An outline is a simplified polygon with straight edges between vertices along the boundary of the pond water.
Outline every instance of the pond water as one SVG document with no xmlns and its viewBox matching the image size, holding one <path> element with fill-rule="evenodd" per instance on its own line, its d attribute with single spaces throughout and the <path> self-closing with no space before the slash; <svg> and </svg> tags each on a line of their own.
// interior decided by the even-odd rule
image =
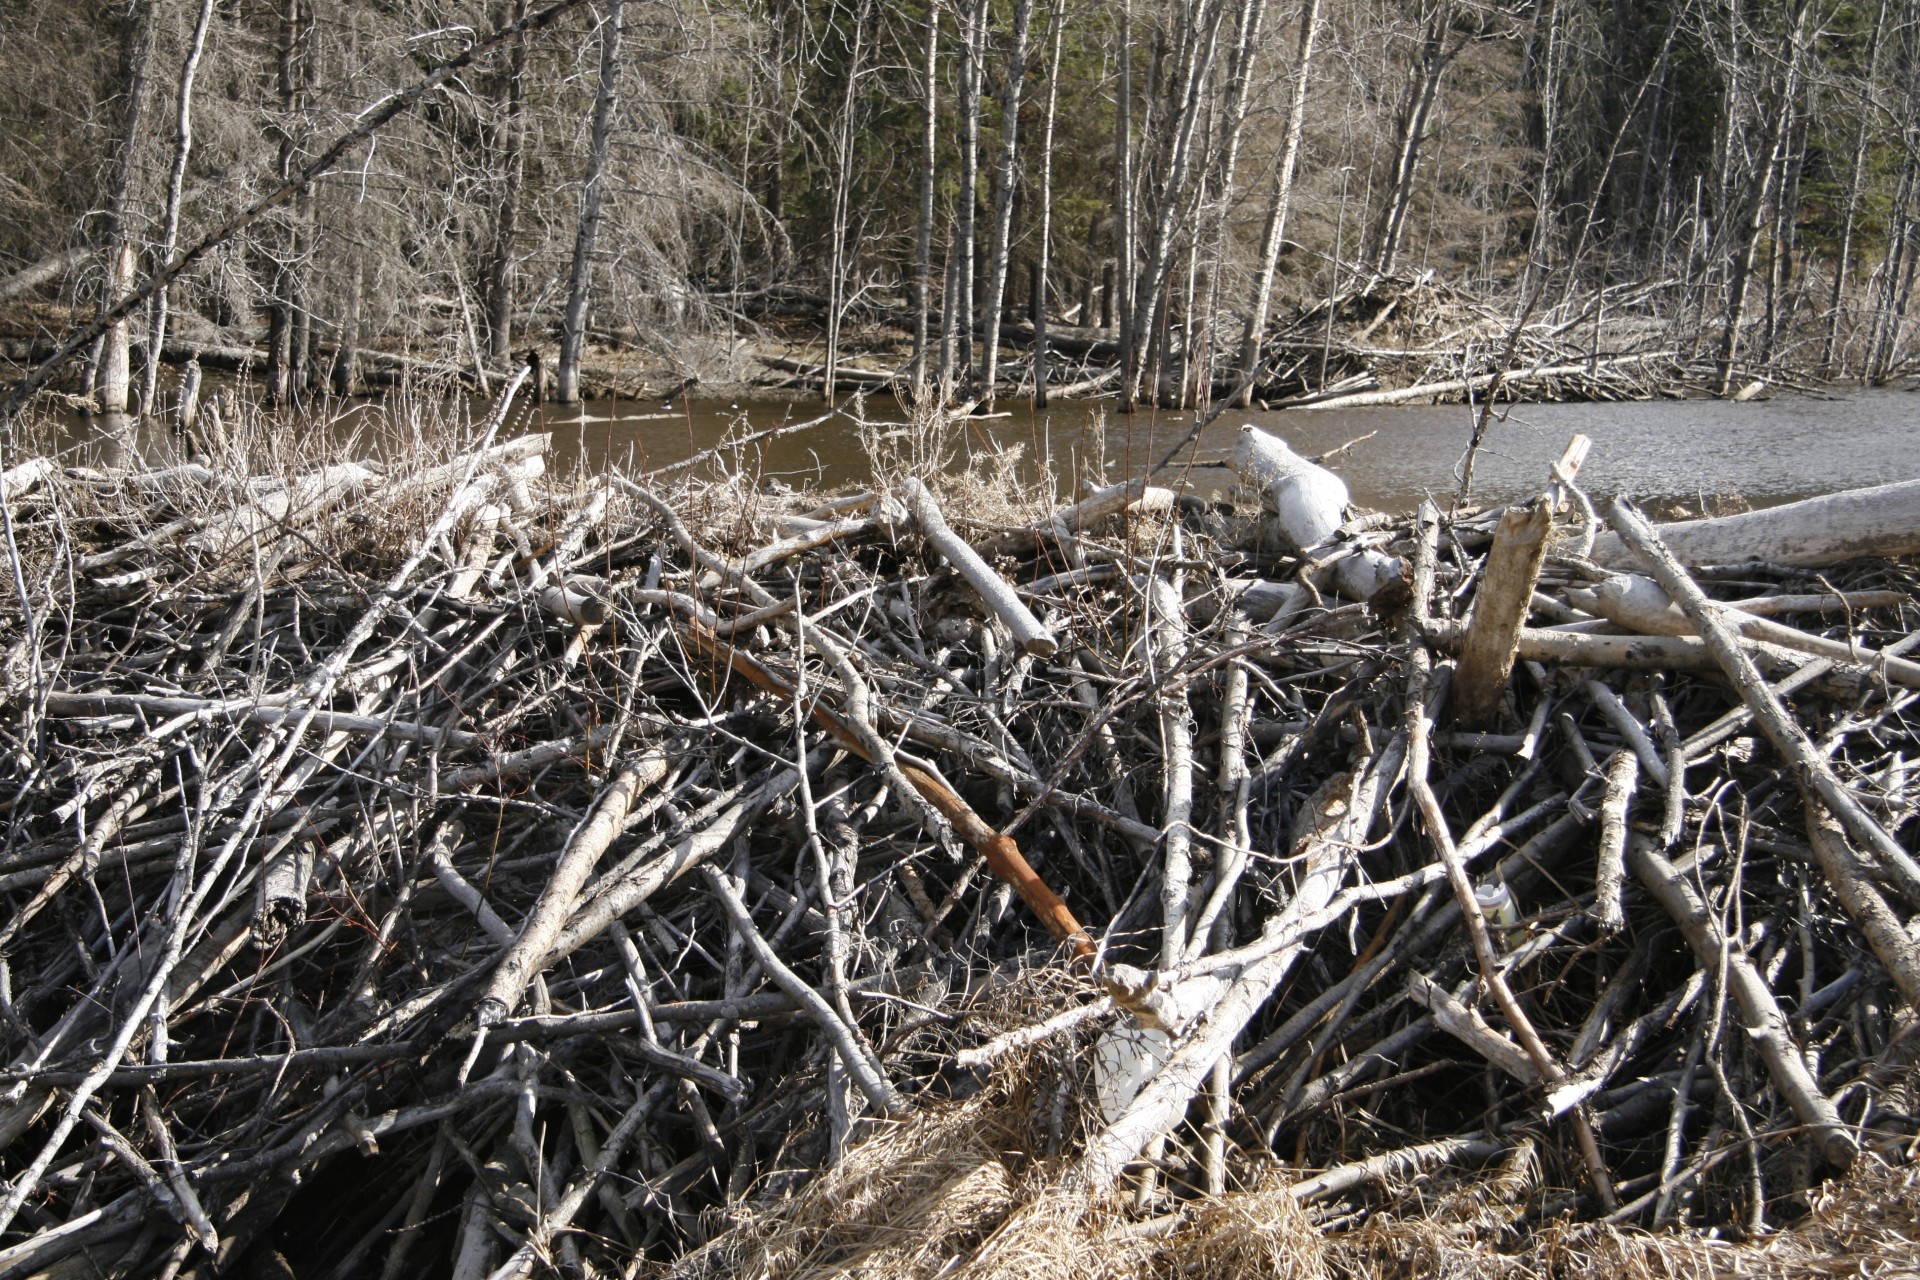
<svg viewBox="0 0 1920 1280">
<path fill-rule="evenodd" d="M 1622 493 L 1644 502 L 1734 497 L 1762 506 L 1841 489 L 1920 477 L 1920 399 L 1907 392 L 1876 390 L 1824 396 L 1787 396 L 1741 404 L 1709 400 L 1503 406 L 1494 416 L 1476 462 L 1472 499 L 1500 502 L 1538 491 L 1573 432 L 1594 440 L 1581 482 L 1598 501 Z M 1221 467 L 1240 424 L 1250 422 L 1283 437 L 1301 454 L 1315 456 L 1355 441 L 1329 464 L 1346 479 L 1357 503 L 1380 510 L 1407 510 L 1427 496 L 1451 498 L 1474 421 L 1470 407 L 1454 406 L 1227 412 L 1179 460 L 1201 490 L 1224 488 L 1229 478 Z M 516 412 L 513 428 L 553 432 L 558 466 L 599 468 L 612 459 L 638 472 L 669 465 L 730 437 L 820 419 L 827 408 L 812 398 L 590 402 L 579 406 L 546 405 Z M 1189 434 L 1192 416 L 1163 410 L 1118 416 L 1111 401 L 1076 401 L 969 420 L 956 435 L 959 452 L 1019 449 L 1022 473 L 1032 475 L 1036 458 L 1051 457 L 1063 491 L 1092 465 L 1111 478 L 1140 474 Z M 795 484 L 858 484 L 871 475 L 870 444 L 902 445 L 908 414 L 891 399 L 876 396 L 805 429 L 725 454 L 728 466 Z M 375 401 L 326 412 L 327 429 L 345 434 L 380 409 Z M 91 430 L 77 419 L 68 426 L 67 440 L 81 446 Z"/>
<path fill-rule="evenodd" d="M 1538 491 L 1574 432 L 1594 440 L 1581 482 L 1598 501 L 1621 493 L 1645 502 L 1735 496 L 1759 506 L 1827 492 L 1920 477 L 1920 399 L 1906 392 L 1864 391 L 1828 397 L 1791 396 L 1741 404 L 1708 400 L 1502 406 L 1493 418 L 1475 464 L 1473 499 L 1501 502 Z M 1381 510 L 1408 510 L 1426 496 L 1451 497 L 1473 426 L 1473 410 L 1457 406 L 1227 412 L 1176 463 L 1199 462 L 1190 477 L 1204 489 L 1226 483 L 1215 464 L 1226 458 L 1239 425 L 1251 422 L 1286 439 L 1300 454 L 1318 455 L 1359 439 L 1329 464 L 1347 480 L 1356 502 Z M 651 468 L 668 464 L 714 444 L 729 429 L 754 430 L 809 420 L 823 412 L 817 401 L 694 403 L 673 406 L 593 403 L 581 411 L 548 406 L 544 420 L 562 453 L 599 465 L 610 456 Z M 1028 460 L 1051 455 L 1056 474 L 1066 478 L 1104 457 L 1108 476 L 1134 475 L 1159 461 L 1192 430 L 1191 415 L 1166 411 L 1121 417 L 1105 402 L 1075 402 L 966 423 L 963 444 L 974 450 L 1019 446 Z M 869 475 L 868 434 L 904 430 L 905 414 L 890 400 L 868 399 L 864 429 L 846 415 L 742 453 L 738 466 L 794 482 L 854 483 Z"/>
</svg>

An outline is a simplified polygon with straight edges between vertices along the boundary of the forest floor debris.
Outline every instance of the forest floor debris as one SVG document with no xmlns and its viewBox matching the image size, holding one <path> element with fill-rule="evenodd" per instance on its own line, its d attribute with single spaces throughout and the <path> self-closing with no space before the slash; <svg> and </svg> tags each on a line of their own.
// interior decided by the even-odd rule
<svg viewBox="0 0 1920 1280">
<path fill-rule="evenodd" d="M 1611 511 L 1608 543 L 1569 454 L 1530 504 L 1393 517 L 1351 511 L 1338 478 L 1251 427 L 1240 442 L 1244 500 L 1230 507 L 1131 478 L 1096 476 L 1067 508 L 993 457 L 944 473 L 955 422 L 932 417 L 881 446 L 873 488 L 841 495 L 770 494 L 723 454 L 704 475 L 548 474 L 544 437 L 501 438 L 513 389 L 484 423 L 442 425 L 356 463 L 248 419 L 197 458 L 104 471 L 15 456 L 7 470 L 0 869 L 0 1275 L 211 1275 L 278 1260 L 298 1275 L 930 1276 L 1804 1274 L 1912 1249 L 1916 1197 L 1916 688 L 1920 570 L 1898 537 L 1865 559 L 1841 515 L 1878 500 L 1877 528 L 1915 516 L 1903 487 L 1788 508 L 1739 529 L 1768 559 L 1689 559 L 1714 536 Z"/>
</svg>

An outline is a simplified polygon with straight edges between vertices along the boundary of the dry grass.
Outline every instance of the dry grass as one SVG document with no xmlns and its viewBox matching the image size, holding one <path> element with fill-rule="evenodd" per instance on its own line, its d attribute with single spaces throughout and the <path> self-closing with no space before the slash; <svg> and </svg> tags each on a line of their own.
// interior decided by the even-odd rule
<svg viewBox="0 0 1920 1280">
<path fill-rule="evenodd" d="M 1490 1168 L 1443 1170 L 1335 1207 L 1301 1205 L 1289 1191 L 1296 1175 L 1273 1165 L 1228 1194 L 1160 1204 L 1142 1218 L 1123 1197 L 1091 1203 L 1061 1180 L 1070 1162 L 1033 1149 L 1045 1122 L 1037 1115 L 1066 1072 L 1072 1085 L 1078 1056 L 1069 1045 L 1042 1046 L 997 1066 L 985 1090 L 964 1102 L 929 1107 L 906 1122 L 876 1127 L 832 1167 L 783 1198 L 735 1206 L 729 1229 L 658 1276 L 666 1280 L 823 1280 L 845 1278 L 992 1280 L 1336 1280 L 1709 1280 L 1920 1276 L 1920 1169 L 1864 1161 L 1854 1175 L 1815 1191 L 1805 1217 L 1762 1239 L 1734 1240 L 1715 1233 L 1650 1231 L 1538 1218 L 1557 1189 L 1545 1186 L 1531 1141 Z M 1029 976 L 989 991 L 971 1019 L 992 1028 L 1020 1025 L 1024 1007 L 1043 994 Z"/>
</svg>

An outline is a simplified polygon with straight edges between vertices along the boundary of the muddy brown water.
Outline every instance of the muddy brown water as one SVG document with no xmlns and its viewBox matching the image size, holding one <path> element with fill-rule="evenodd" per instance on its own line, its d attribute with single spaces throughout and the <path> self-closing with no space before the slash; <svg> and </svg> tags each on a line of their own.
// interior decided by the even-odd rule
<svg viewBox="0 0 1920 1280">
<path fill-rule="evenodd" d="M 1838 490 L 1920 477 L 1920 397 L 1897 391 L 1860 391 L 1824 397 L 1786 396 L 1744 404 L 1706 400 L 1509 406 L 1496 414 L 1477 458 L 1472 497 L 1486 503 L 1537 492 L 1573 432 L 1594 440 L 1581 482 L 1598 501 L 1622 493 L 1646 502 L 1736 496 L 1759 506 Z M 1358 440 L 1330 463 L 1347 481 L 1357 504 L 1383 510 L 1409 510 L 1426 496 L 1452 497 L 1474 420 L 1470 407 L 1450 406 L 1227 412 L 1181 458 L 1199 460 L 1190 477 L 1201 490 L 1223 490 L 1229 476 L 1214 463 L 1225 459 L 1239 424 L 1251 422 L 1284 438 L 1301 454 L 1317 455 Z M 577 406 L 544 406 L 516 418 L 516 425 L 553 432 L 557 467 L 600 468 L 612 460 L 636 472 L 667 466 L 732 436 L 810 421 L 826 412 L 818 398 L 677 399 L 673 401 L 595 401 Z M 1035 458 L 1050 457 L 1063 488 L 1095 467 L 1111 478 L 1138 474 L 1161 459 L 1193 427 L 1191 415 L 1171 410 L 1117 415 L 1111 401 L 1061 403 L 1037 413 L 1024 405 L 1000 416 L 970 420 L 959 435 L 962 452 L 1018 448 L 1027 475 Z M 870 440 L 908 431 L 906 412 L 890 398 L 868 397 L 859 413 L 840 412 L 807 429 L 725 454 L 729 467 L 798 486 L 859 484 L 871 476 Z M 327 429 L 345 435 L 381 408 L 372 401 L 326 414 Z M 98 453 L 97 430 L 76 419 L 62 433 L 76 456 Z M 150 453 L 154 440 L 142 436 L 132 447 Z"/>
</svg>

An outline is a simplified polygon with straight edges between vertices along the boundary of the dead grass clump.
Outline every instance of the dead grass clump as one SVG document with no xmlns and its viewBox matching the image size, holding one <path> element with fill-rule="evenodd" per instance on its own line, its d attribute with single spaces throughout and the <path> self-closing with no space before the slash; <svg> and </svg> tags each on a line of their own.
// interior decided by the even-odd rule
<svg viewBox="0 0 1920 1280">
<path fill-rule="evenodd" d="M 754 1277 L 770 1280 L 822 1280 L 826 1277 L 910 1278 L 939 1275 L 1012 1211 L 1015 1182 L 1008 1155 L 1012 1134 L 990 1104 L 978 1102 L 924 1111 L 904 1123 L 884 1124 L 836 1165 L 794 1195 L 777 1203 L 736 1211 L 736 1226 L 665 1273 L 677 1280 L 715 1280 Z"/>
<path fill-rule="evenodd" d="M 1812 1192 L 1810 1212 L 1800 1221 L 1761 1239 L 1732 1242 L 1701 1235 L 1573 1226 L 1543 1239 L 1534 1247 L 1544 1274 L 1571 1277 L 1630 1277 L 1636 1280 L 1693 1280 L 1698 1277 L 1768 1280 L 1818 1276 L 1907 1277 L 1920 1275 L 1920 1166 L 1895 1168 L 1864 1160 L 1856 1173 Z"/>
<path fill-rule="evenodd" d="M 1316 1228 L 1277 1174 L 1258 1187 L 1199 1202 L 1176 1231 L 1156 1242 L 1158 1247 L 1141 1259 L 1131 1274 L 1161 1280 L 1189 1277 L 1271 1277 L 1275 1280 L 1323 1280 L 1330 1275 L 1328 1239 Z"/>
</svg>

